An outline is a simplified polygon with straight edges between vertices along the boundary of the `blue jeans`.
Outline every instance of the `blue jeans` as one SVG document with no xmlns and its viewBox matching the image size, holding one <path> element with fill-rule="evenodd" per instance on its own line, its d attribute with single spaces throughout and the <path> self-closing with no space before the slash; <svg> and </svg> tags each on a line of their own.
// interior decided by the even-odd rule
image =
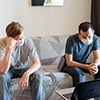
<svg viewBox="0 0 100 100">
<path fill-rule="evenodd" d="M 84 82 L 85 81 L 84 72 L 89 73 L 90 73 L 88 70 L 75 67 L 70 67 L 66 65 L 66 67 L 65 65 L 62 69 L 62 72 L 65 72 L 72 76 L 73 82 L 73 86 L 76 86 L 77 83 Z M 95 76 L 95 79 L 100 78 L 100 66 L 98 66 L 99 70 L 97 74 L 93 76 Z"/>
<path fill-rule="evenodd" d="M 10 83 L 12 78 L 21 78 L 24 73 L 24 72 L 28 70 L 28 68 L 24 68 L 20 69 L 9 69 L 9 71 L 5 74 L 0 73 L 0 100 L 10 100 Z M 42 100 L 42 84 L 43 80 L 42 82 L 42 76 L 41 72 L 37 71 L 34 72 L 34 73 L 30 75 L 29 80 L 31 92 L 32 98 L 32 100 Z"/>
</svg>

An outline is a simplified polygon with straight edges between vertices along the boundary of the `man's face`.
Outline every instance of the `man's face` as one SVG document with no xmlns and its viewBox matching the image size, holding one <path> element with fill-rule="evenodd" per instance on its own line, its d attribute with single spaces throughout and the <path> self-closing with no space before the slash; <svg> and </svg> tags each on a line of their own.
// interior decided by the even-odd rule
<svg viewBox="0 0 100 100">
<path fill-rule="evenodd" d="M 80 38 L 83 39 L 87 40 L 92 39 L 93 39 L 94 30 L 91 29 L 91 28 L 86 32 L 82 32 L 84 31 L 80 30 Z"/>
<path fill-rule="evenodd" d="M 22 32 L 22 33 L 14 38 L 16 41 L 21 40 L 24 38 L 24 32 Z"/>
<path fill-rule="evenodd" d="M 24 43 L 24 33 L 22 31 L 22 33 L 14 38 L 16 41 L 17 41 L 15 45 L 18 46 L 22 46 Z"/>
</svg>

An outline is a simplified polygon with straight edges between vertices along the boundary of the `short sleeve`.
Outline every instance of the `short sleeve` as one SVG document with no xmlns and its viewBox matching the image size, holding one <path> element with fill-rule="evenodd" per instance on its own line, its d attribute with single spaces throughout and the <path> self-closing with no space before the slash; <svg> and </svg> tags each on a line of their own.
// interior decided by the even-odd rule
<svg viewBox="0 0 100 100">
<path fill-rule="evenodd" d="M 4 56 L 5 50 L 4 46 L 3 45 L 1 41 L 0 43 L 0 62 L 1 62 Z"/>
<path fill-rule="evenodd" d="M 30 38 L 30 42 L 28 48 L 29 46 L 29 51 L 28 51 L 30 59 L 32 59 L 38 56 L 38 55 L 35 48 L 34 44 Z"/>
<path fill-rule="evenodd" d="M 72 55 L 73 55 L 73 50 L 74 46 L 73 48 L 73 42 L 70 36 L 67 40 L 66 44 L 65 53 Z"/>
<path fill-rule="evenodd" d="M 93 50 L 95 50 L 99 49 L 99 42 L 97 36 L 95 35 L 93 43 Z"/>
</svg>

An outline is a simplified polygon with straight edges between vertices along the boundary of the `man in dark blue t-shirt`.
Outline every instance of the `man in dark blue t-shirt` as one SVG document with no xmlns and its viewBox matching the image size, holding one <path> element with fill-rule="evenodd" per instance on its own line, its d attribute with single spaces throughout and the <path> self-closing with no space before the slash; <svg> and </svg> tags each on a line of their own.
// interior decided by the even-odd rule
<svg viewBox="0 0 100 100">
<path fill-rule="evenodd" d="M 94 30 L 92 25 L 90 25 L 92 24 L 88 22 L 84 22 L 79 25 L 79 33 L 77 34 L 71 35 L 67 40 L 65 52 L 66 64 L 67 65 L 62 68 L 62 72 L 65 72 L 71 75 L 73 79 L 73 85 L 74 87 L 77 83 L 82 82 L 84 82 L 85 81 L 84 76 L 84 72 L 87 72 L 95 76 L 95 78 L 100 78 L 100 74 L 99 67 L 100 61 L 99 48 L 99 44 L 97 36 L 94 34 Z M 94 60 L 94 62 L 90 64 L 87 64 L 86 61 L 88 57 L 93 50 Z"/>
</svg>

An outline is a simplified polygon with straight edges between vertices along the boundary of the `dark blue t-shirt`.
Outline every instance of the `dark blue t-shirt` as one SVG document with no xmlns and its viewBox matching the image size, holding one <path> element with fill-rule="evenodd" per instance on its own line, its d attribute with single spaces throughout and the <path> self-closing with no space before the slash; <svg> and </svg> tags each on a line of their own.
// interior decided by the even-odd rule
<svg viewBox="0 0 100 100">
<path fill-rule="evenodd" d="M 66 44 L 65 53 L 72 55 L 73 55 L 73 61 L 79 62 L 82 63 L 86 63 L 86 59 L 87 59 L 91 52 L 91 51 L 99 49 L 99 42 L 97 37 L 94 33 L 93 37 L 93 41 L 90 45 L 86 45 L 79 40 L 78 35 L 79 34 L 73 34 L 75 35 L 71 35 L 67 40 Z"/>
</svg>

